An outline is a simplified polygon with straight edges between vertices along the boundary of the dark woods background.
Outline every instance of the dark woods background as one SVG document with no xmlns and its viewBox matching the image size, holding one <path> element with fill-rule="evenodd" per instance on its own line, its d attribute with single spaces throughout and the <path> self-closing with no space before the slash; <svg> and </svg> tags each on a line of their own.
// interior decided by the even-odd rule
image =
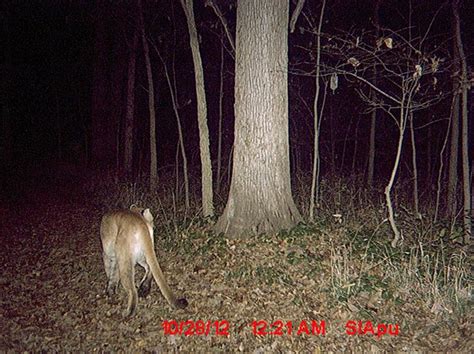
<svg viewBox="0 0 474 354">
<path fill-rule="evenodd" d="M 127 68 L 135 29 L 138 24 L 136 1 L 3 1 L 1 9 L 2 34 L 2 111 L 0 153 L 4 177 L 77 173 L 111 171 L 120 176 L 122 170 L 126 100 Z M 436 89 L 442 97 L 436 104 L 416 114 L 415 122 L 417 151 L 422 195 L 432 198 L 440 160 L 440 152 L 448 129 L 451 110 L 453 80 L 456 76 L 453 64 L 453 21 L 450 1 L 397 1 L 381 1 L 378 15 L 381 28 L 406 33 L 410 22 L 413 37 L 423 37 L 427 32 L 426 49 L 443 59 Z M 198 178 L 200 165 L 193 66 L 185 17 L 179 1 L 143 1 L 145 29 L 149 41 L 159 49 L 175 84 L 191 174 Z M 338 89 L 333 92 L 328 88 L 320 138 L 323 176 L 365 176 L 367 165 L 370 113 L 356 91 L 365 89 L 360 85 L 340 77 Z M 321 2 L 308 0 L 298 20 L 295 32 L 289 35 L 290 154 L 293 176 L 309 176 L 312 162 L 315 37 L 310 23 L 317 25 Z M 223 135 L 222 174 L 226 175 L 233 142 L 233 115 L 234 57 L 220 22 L 210 7 L 197 0 L 194 5 L 203 62 L 208 108 L 208 119 L 214 175 L 216 171 L 221 46 L 224 45 Z M 162 65 L 152 45 L 150 51 L 155 89 L 158 172 L 173 171 L 176 160 L 178 139 L 176 121 Z M 376 1 L 329 1 L 324 16 L 322 45 L 327 44 L 332 36 L 355 35 L 374 30 L 374 14 Z M 147 175 L 149 166 L 148 95 L 142 45 L 139 39 L 136 51 L 136 67 L 133 160 L 133 175 L 120 177 L 132 180 Z M 396 148 L 397 130 L 393 121 L 384 115 L 377 118 L 375 173 L 376 184 L 385 183 L 392 166 Z M 468 62 L 472 69 L 474 44 L 472 40 L 474 33 L 470 17 L 474 10 L 473 2 L 465 1 L 461 4 L 461 29 Z M 408 137 L 405 141 L 399 177 L 407 181 L 412 177 L 410 161 L 411 148 Z M 234 1 L 217 1 L 234 37 L 236 10 Z M 320 62 L 328 64 L 334 59 L 324 51 Z M 296 5 L 291 1 L 290 16 Z M 471 99 L 469 110 L 471 118 L 473 109 Z"/>
<path fill-rule="evenodd" d="M 472 352 L 472 243 L 468 185 L 467 160 L 473 167 L 473 90 L 468 91 L 469 146 L 461 154 L 461 134 L 452 140 L 454 97 L 461 79 L 452 5 L 459 3 L 461 38 L 467 62 L 467 83 L 473 84 L 474 47 L 473 0 L 327 0 L 322 24 L 319 109 L 325 101 L 320 128 L 320 172 L 318 189 L 312 182 L 317 31 L 323 0 L 306 0 L 293 32 L 288 34 L 289 149 L 292 185 L 287 168 L 285 138 L 274 126 L 280 117 L 268 114 L 267 127 L 238 115 L 236 132 L 248 132 L 233 153 L 242 168 L 231 176 L 234 139 L 234 106 L 252 118 L 263 111 L 241 109 L 258 107 L 282 112 L 281 99 L 261 86 L 250 93 L 264 106 L 242 106 L 244 100 L 234 102 L 235 55 L 210 0 L 194 0 L 194 13 L 203 65 L 213 180 L 201 190 L 201 169 L 195 76 L 187 22 L 180 0 L 0 0 L 0 267 L 1 304 L 0 309 L 0 351 L 91 352 L 216 352 L 320 352 L 322 348 L 338 353 L 352 347 L 358 353 L 411 348 L 419 352 Z M 172 291 L 190 302 L 186 311 L 170 308 L 154 284 L 150 296 L 139 300 L 136 317 L 126 320 L 122 316 L 127 294 L 119 289 L 116 299 L 108 298 L 99 237 L 100 218 L 113 208 L 129 207 L 133 202 L 151 208 L 155 220 L 154 250 Z M 400 81 L 416 89 L 415 102 L 427 103 L 414 113 L 413 130 L 407 122 L 396 178 L 390 184 L 399 138 L 400 105 L 388 99 L 377 103 L 391 105 L 391 112 L 376 110 L 374 181 L 369 182 L 371 114 L 369 88 L 352 74 L 372 82 L 377 75 L 380 89 L 400 98 Z M 237 7 L 237 0 L 211 0 L 220 9 L 234 41 L 238 11 L 240 38 L 256 40 L 245 14 L 269 15 L 267 4 L 276 4 L 276 0 L 254 0 L 253 6 Z M 136 57 L 132 143 L 126 145 L 127 85 L 132 54 Z M 199 314 L 194 335 L 167 335 L 161 323 L 187 323 Z M 175 89 L 188 166 L 186 176 L 179 143 L 178 126 L 166 73 Z M 141 36 L 134 47 L 134 33 L 144 28 L 154 84 L 154 100 L 150 100 L 145 56 Z M 153 178 L 149 105 L 155 102 L 157 179 Z M 274 320 L 284 320 L 284 336 L 252 334 L 252 323 L 267 322 L 267 331 L 275 330 Z M 300 323 L 327 322 L 327 335 L 296 334 Z M 369 322 L 377 332 L 347 333 L 346 321 Z M 213 332 L 214 324 L 229 322 L 229 337 Z M 274 34 L 267 55 L 285 49 Z M 197 332 L 199 322 L 211 324 L 211 334 L 205 338 Z M 244 60 L 243 68 L 260 67 L 267 78 L 269 68 Z M 417 172 L 413 174 L 412 133 L 415 139 Z M 339 69 L 337 89 L 331 89 L 330 76 Z M 133 147 L 131 165 L 125 165 L 126 146 Z M 283 18 L 285 7 L 281 3 L 273 18 Z M 282 92 L 278 72 L 274 77 L 276 89 Z M 222 160 L 218 159 L 219 135 L 222 139 Z M 298 1 L 290 0 L 290 19 Z M 255 151 L 262 143 L 274 149 Z M 419 63 L 423 65 L 422 75 L 416 76 Z M 385 329 L 397 325 L 396 335 Z M 222 92 L 222 115 L 218 103 Z"/>
</svg>

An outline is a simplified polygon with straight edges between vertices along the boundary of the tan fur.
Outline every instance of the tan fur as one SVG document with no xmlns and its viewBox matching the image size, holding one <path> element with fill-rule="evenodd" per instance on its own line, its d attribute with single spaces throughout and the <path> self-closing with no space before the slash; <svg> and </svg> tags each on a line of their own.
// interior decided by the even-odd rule
<svg viewBox="0 0 474 354">
<path fill-rule="evenodd" d="M 152 277 L 154 278 L 162 293 L 170 305 L 176 308 L 183 308 L 187 306 L 187 299 L 177 299 L 172 292 L 166 281 L 156 257 L 154 249 L 153 228 L 153 217 L 149 209 L 145 209 L 132 205 L 129 210 L 123 210 L 107 213 L 102 219 L 100 230 L 103 252 L 104 265 L 108 280 L 107 293 L 111 297 L 116 291 L 119 278 L 128 295 L 128 305 L 124 316 L 132 316 L 136 313 L 137 296 L 146 297 L 150 291 Z M 137 293 L 134 280 L 135 266 L 138 262 L 145 270 L 145 275 L 141 282 Z"/>
</svg>

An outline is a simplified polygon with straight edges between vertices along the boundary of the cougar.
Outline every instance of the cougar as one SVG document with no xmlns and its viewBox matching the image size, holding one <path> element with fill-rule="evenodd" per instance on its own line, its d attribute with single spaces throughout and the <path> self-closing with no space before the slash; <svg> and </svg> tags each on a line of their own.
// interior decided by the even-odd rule
<svg viewBox="0 0 474 354">
<path fill-rule="evenodd" d="M 108 296 L 113 296 L 116 292 L 119 279 L 128 295 L 127 310 L 122 314 L 126 317 L 132 316 L 136 313 L 137 295 L 144 298 L 150 293 L 152 276 L 154 278 L 166 300 L 173 308 L 184 308 L 189 304 L 185 298 L 177 299 L 169 287 L 158 263 L 154 249 L 154 229 L 153 216 L 149 209 L 145 209 L 132 205 L 129 210 L 121 210 L 107 213 L 102 219 L 100 229 L 102 245 L 104 266 L 108 281 L 106 292 Z M 134 279 L 135 267 L 137 263 L 145 269 L 145 275 L 141 281 L 137 292 Z"/>
</svg>

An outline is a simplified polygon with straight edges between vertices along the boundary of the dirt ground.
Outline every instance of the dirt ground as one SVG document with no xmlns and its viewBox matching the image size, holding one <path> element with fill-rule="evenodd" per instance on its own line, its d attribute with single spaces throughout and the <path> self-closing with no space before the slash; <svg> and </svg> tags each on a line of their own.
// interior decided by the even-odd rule
<svg viewBox="0 0 474 354">
<path fill-rule="evenodd" d="M 458 318 L 436 314 L 413 301 L 402 303 L 383 298 L 347 303 L 335 302 L 327 290 L 327 283 L 331 283 L 331 247 L 322 247 L 323 240 L 311 240 L 309 236 L 287 239 L 268 237 L 259 241 L 229 241 L 205 232 L 205 228 L 188 228 L 186 232 L 176 232 L 172 238 L 163 239 L 157 231 L 155 238 L 158 257 L 170 285 L 175 292 L 186 297 L 190 304 L 186 310 L 171 310 L 154 283 L 149 298 L 139 300 L 137 314 L 133 319 L 124 320 L 121 314 L 127 303 L 122 289 L 116 299 L 109 300 L 104 294 L 106 279 L 102 263 L 98 230 L 99 221 L 106 208 L 86 202 L 83 198 L 67 198 L 49 189 L 18 202 L 0 205 L 1 275 L 0 350 L 27 351 L 99 351 L 110 350 L 172 352 L 188 351 L 211 352 L 318 352 L 324 350 L 355 350 L 376 352 L 384 350 L 473 351 L 472 310 Z M 358 331 L 359 320 L 366 331 Z M 368 320 L 375 328 L 375 335 L 371 332 Z M 360 299 L 372 294 L 360 294 Z M 368 306 L 371 302 L 384 304 Z"/>
</svg>

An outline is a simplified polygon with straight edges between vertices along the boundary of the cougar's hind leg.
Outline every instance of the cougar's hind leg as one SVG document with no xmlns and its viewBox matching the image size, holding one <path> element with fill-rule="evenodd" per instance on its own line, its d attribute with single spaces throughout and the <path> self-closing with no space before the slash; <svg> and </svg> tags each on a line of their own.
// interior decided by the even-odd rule
<svg viewBox="0 0 474 354">
<path fill-rule="evenodd" d="M 134 278 L 134 266 L 133 262 L 129 259 L 124 259 L 119 261 L 120 278 L 122 285 L 126 291 L 128 298 L 127 308 L 124 313 L 124 317 L 130 317 L 134 315 L 136 311 L 137 303 L 137 291 L 135 287 Z"/>
<path fill-rule="evenodd" d="M 109 297 L 113 296 L 116 292 L 117 287 L 119 279 L 119 274 L 117 264 L 117 260 L 115 257 L 111 257 L 105 253 L 103 253 L 103 258 L 104 266 L 108 280 L 107 285 L 106 292 Z"/>
<path fill-rule="evenodd" d="M 138 296 L 143 298 L 148 296 L 150 292 L 151 288 L 152 280 L 152 274 L 150 270 L 150 268 L 146 262 L 140 263 L 140 264 L 145 270 L 145 274 L 143 278 L 140 283 L 138 291 Z"/>
</svg>

